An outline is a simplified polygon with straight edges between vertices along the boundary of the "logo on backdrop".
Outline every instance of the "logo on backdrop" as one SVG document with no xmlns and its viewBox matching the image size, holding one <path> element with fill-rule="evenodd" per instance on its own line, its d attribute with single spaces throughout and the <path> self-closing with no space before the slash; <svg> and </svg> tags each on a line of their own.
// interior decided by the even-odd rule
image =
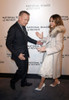
<svg viewBox="0 0 69 100">
<path fill-rule="evenodd" d="M 1 48 L 3 46 L 1 45 L 0 45 Z"/>
<path fill-rule="evenodd" d="M 69 57 L 69 54 L 66 54 L 62 55 L 62 58 L 67 57 Z"/>
<path fill-rule="evenodd" d="M 69 16 L 61 16 L 64 21 L 68 21 L 69 20 Z"/>
<path fill-rule="evenodd" d="M 52 5 L 49 3 L 45 3 L 47 4 L 41 4 L 33 5 L 35 4 L 30 5 L 32 4 L 27 4 L 26 6 L 26 10 L 28 10 L 39 9 L 47 7 L 50 7 Z"/>
<path fill-rule="evenodd" d="M 2 19 L 4 21 L 15 21 L 19 18 L 16 16 L 3 16 Z"/>
<path fill-rule="evenodd" d="M 0 61 L 1 64 L 5 62 L 4 61 Z"/>
</svg>

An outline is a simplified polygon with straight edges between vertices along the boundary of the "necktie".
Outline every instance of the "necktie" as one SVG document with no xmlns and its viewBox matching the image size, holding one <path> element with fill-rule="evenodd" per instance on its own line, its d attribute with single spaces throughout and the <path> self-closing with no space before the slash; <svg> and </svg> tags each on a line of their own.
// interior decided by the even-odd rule
<svg viewBox="0 0 69 100">
<path fill-rule="evenodd" d="M 25 26 L 22 26 L 23 31 L 25 34 L 26 36 L 27 34 L 27 32 Z"/>
</svg>

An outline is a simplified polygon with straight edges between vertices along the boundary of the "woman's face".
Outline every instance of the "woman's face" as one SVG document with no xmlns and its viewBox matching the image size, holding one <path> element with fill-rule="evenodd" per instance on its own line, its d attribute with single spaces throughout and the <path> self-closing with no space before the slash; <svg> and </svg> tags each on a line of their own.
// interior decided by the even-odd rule
<svg viewBox="0 0 69 100">
<path fill-rule="evenodd" d="M 52 19 L 54 18 L 50 18 L 50 25 L 53 29 L 56 25 L 55 22 L 56 21 Z"/>
</svg>

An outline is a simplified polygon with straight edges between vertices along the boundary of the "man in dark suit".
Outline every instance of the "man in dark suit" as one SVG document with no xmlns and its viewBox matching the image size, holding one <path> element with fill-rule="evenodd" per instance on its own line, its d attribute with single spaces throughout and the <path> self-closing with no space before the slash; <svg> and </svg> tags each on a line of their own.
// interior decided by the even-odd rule
<svg viewBox="0 0 69 100">
<path fill-rule="evenodd" d="M 21 11 L 19 14 L 18 20 L 15 24 L 11 26 L 8 32 L 7 39 L 6 40 L 6 44 L 7 48 L 11 51 L 12 54 L 12 58 L 15 62 L 18 68 L 18 69 L 14 75 L 15 76 L 11 79 L 10 84 L 11 88 L 14 89 L 15 89 L 15 84 L 20 78 L 21 80 L 21 86 L 23 87 L 24 86 L 28 86 L 32 85 L 32 83 L 28 83 L 26 78 L 28 69 L 28 58 L 29 56 L 27 43 L 30 42 L 36 44 L 40 44 L 41 45 L 43 44 L 39 41 L 37 41 L 29 37 L 25 27 L 28 23 L 30 15 L 27 11 Z"/>
</svg>

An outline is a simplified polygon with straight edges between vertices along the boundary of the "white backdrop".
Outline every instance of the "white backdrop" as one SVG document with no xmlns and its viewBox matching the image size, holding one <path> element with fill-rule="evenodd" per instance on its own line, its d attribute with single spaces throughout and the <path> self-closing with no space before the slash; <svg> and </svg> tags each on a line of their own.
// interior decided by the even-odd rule
<svg viewBox="0 0 69 100">
<path fill-rule="evenodd" d="M 10 59 L 11 55 L 10 51 L 7 49 L 5 44 L 6 40 L 7 32 L 10 26 L 16 22 L 18 18 L 18 15 L 21 10 L 27 10 L 30 14 L 30 20 L 27 26 L 28 35 L 33 38 L 37 40 L 40 40 L 36 37 L 35 33 L 36 31 L 40 32 L 44 32 L 44 36 L 47 36 L 48 32 L 49 19 L 52 14 L 59 14 L 61 15 L 64 22 L 64 24 L 66 28 L 66 32 L 64 38 L 64 50 L 62 58 L 63 58 L 62 70 L 62 74 L 65 75 L 69 75 L 69 0 L 18 0 L 20 1 L 14 0 L 0 0 L 0 73 L 14 73 L 16 71 L 17 67 L 14 61 Z M 37 46 L 38 48 L 38 45 L 34 45 L 30 43 L 28 45 L 30 55 L 29 62 L 29 69 L 28 73 L 30 73 L 37 74 L 41 66 L 43 55 L 43 53 L 39 53 L 36 49 Z"/>
</svg>

